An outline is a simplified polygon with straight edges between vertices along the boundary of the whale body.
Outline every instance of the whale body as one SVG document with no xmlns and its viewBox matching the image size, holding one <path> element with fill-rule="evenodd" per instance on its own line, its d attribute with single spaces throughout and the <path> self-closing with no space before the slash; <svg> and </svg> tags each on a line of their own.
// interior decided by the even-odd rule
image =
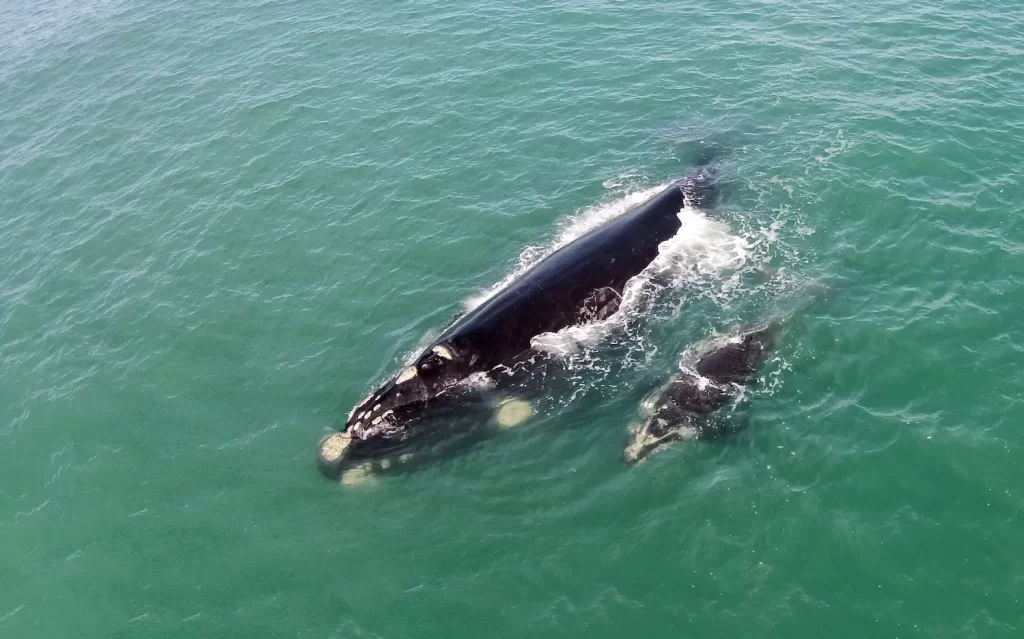
<svg viewBox="0 0 1024 639">
<path fill-rule="evenodd" d="M 351 461 L 391 452 L 417 433 L 416 422 L 432 408 L 468 393 L 474 381 L 494 385 L 527 372 L 540 355 L 530 346 L 534 336 L 604 319 L 617 312 L 626 282 L 642 272 L 658 256 L 660 244 L 674 236 L 682 226 L 678 215 L 684 206 L 707 207 L 715 201 L 714 170 L 706 165 L 693 170 L 646 201 L 613 218 L 549 255 L 447 328 L 408 365 L 397 372 L 353 408 L 342 431 L 323 438 L 316 454 L 320 471 L 335 478 Z"/>
<path fill-rule="evenodd" d="M 674 377 L 644 404 L 645 422 L 631 429 L 630 440 L 623 453 L 623 460 L 628 466 L 640 462 L 674 442 L 719 437 L 729 430 L 722 422 L 714 420 L 713 413 L 738 397 L 755 375 L 758 367 L 773 346 L 779 330 L 777 322 L 743 331 L 701 355 L 692 370 L 685 370 Z"/>
</svg>

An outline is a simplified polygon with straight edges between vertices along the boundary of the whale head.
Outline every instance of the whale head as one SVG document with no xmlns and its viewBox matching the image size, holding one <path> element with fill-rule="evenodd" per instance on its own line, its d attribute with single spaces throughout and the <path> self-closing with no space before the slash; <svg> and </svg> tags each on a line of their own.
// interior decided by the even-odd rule
<svg viewBox="0 0 1024 639">
<path fill-rule="evenodd" d="M 630 426 L 630 439 L 623 452 L 622 459 L 628 465 L 634 465 L 661 451 L 673 442 L 695 440 L 700 434 L 700 419 L 696 413 L 683 410 L 673 403 L 668 392 L 647 401 L 642 405 L 644 422 Z"/>
<path fill-rule="evenodd" d="M 666 385 L 642 402 L 640 411 L 645 421 L 630 427 L 630 440 L 623 452 L 623 461 L 628 465 L 633 465 L 660 451 L 673 442 L 690 440 L 718 434 L 718 425 L 709 419 L 712 412 L 736 394 L 736 387 L 730 384 L 720 384 L 695 372 L 683 372 L 669 381 Z"/>
<path fill-rule="evenodd" d="M 469 375 L 468 364 L 452 344 L 440 343 L 434 345 L 420 355 L 409 365 L 400 370 L 356 406 L 349 414 L 345 430 L 351 430 L 356 437 L 402 427 L 403 423 L 419 415 L 427 405 L 450 393 L 455 386 Z"/>
<path fill-rule="evenodd" d="M 322 472 L 329 476 L 336 475 L 345 460 L 353 457 L 374 455 L 378 450 L 386 450 L 403 438 L 408 423 L 422 415 L 430 405 L 452 395 L 469 374 L 469 363 L 454 345 L 447 343 L 438 343 L 426 350 L 409 365 L 401 369 L 355 406 L 349 414 L 345 426 L 341 431 L 322 440 L 318 454 L 318 463 Z"/>
</svg>

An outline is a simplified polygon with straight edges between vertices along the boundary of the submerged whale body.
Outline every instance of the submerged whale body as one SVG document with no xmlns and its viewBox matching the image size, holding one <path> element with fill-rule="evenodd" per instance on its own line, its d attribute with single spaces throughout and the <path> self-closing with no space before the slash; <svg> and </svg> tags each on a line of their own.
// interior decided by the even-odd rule
<svg viewBox="0 0 1024 639">
<path fill-rule="evenodd" d="M 630 441 L 623 453 L 623 461 L 630 465 L 640 462 L 674 442 L 717 437 L 728 431 L 722 422 L 715 422 L 712 413 L 738 396 L 754 376 L 759 365 L 773 346 L 778 330 L 778 324 L 770 324 L 743 332 L 702 355 L 692 371 L 685 371 L 670 380 L 645 407 L 647 415 L 644 424 L 632 428 Z"/>
<path fill-rule="evenodd" d="M 675 235 L 682 225 L 678 215 L 684 205 L 707 207 L 715 200 L 714 170 L 706 166 L 694 170 L 653 197 L 610 220 L 549 255 L 503 289 L 454 322 L 408 366 L 397 372 L 351 411 L 343 430 L 322 439 L 318 452 L 318 467 L 326 476 L 335 477 L 353 460 L 389 453 L 415 435 L 414 421 L 435 405 L 466 394 L 474 386 L 499 384 L 527 371 L 541 355 L 530 346 L 534 336 L 604 319 L 617 312 L 626 283 L 645 269 L 658 255 L 660 244 Z"/>
</svg>

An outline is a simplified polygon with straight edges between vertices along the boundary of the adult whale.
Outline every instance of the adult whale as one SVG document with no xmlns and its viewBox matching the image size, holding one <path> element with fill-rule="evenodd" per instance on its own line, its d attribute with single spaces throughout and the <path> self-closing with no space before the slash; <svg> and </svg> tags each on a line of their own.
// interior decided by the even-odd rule
<svg viewBox="0 0 1024 639">
<path fill-rule="evenodd" d="M 408 366 L 400 370 L 351 410 L 343 430 L 321 439 L 316 460 L 322 473 L 335 478 L 350 464 L 395 450 L 415 434 L 413 424 L 431 407 L 469 391 L 475 380 L 499 384 L 528 369 L 539 354 L 530 347 L 534 336 L 605 318 L 617 311 L 626 282 L 641 272 L 658 256 L 660 244 L 675 235 L 682 225 L 678 215 L 684 205 L 708 207 L 715 198 L 713 167 L 705 166 L 694 169 L 647 201 L 610 220 L 548 256 L 500 291 L 453 323 Z"/>
</svg>

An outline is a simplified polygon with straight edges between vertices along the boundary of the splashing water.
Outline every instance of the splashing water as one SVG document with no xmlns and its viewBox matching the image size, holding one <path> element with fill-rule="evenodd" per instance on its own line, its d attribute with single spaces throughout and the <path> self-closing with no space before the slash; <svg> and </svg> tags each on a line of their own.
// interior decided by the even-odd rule
<svg viewBox="0 0 1024 639">
<path fill-rule="evenodd" d="M 752 247 L 748 239 L 732 234 L 726 222 L 712 219 L 699 209 L 685 207 L 678 214 L 682 226 L 675 235 L 661 244 L 658 255 L 650 265 L 626 284 L 620 309 L 608 319 L 568 327 L 557 332 L 538 335 L 530 343 L 535 348 L 557 356 L 577 355 L 584 349 L 597 344 L 632 319 L 645 312 L 658 291 L 666 288 L 675 289 L 689 285 L 704 286 L 719 280 L 724 273 L 734 271 L 733 276 L 723 281 L 717 294 L 726 294 L 738 285 L 738 271 L 747 263 Z M 621 212 L 659 192 L 668 185 L 661 185 L 653 189 L 646 189 L 632 193 L 617 202 L 595 209 L 601 213 L 611 210 Z M 613 216 L 584 213 L 581 223 L 574 224 L 562 232 L 559 239 L 579 237 L 597 225 L 588 223 L 597 217 L 602 223 Z"/>
</svg>

